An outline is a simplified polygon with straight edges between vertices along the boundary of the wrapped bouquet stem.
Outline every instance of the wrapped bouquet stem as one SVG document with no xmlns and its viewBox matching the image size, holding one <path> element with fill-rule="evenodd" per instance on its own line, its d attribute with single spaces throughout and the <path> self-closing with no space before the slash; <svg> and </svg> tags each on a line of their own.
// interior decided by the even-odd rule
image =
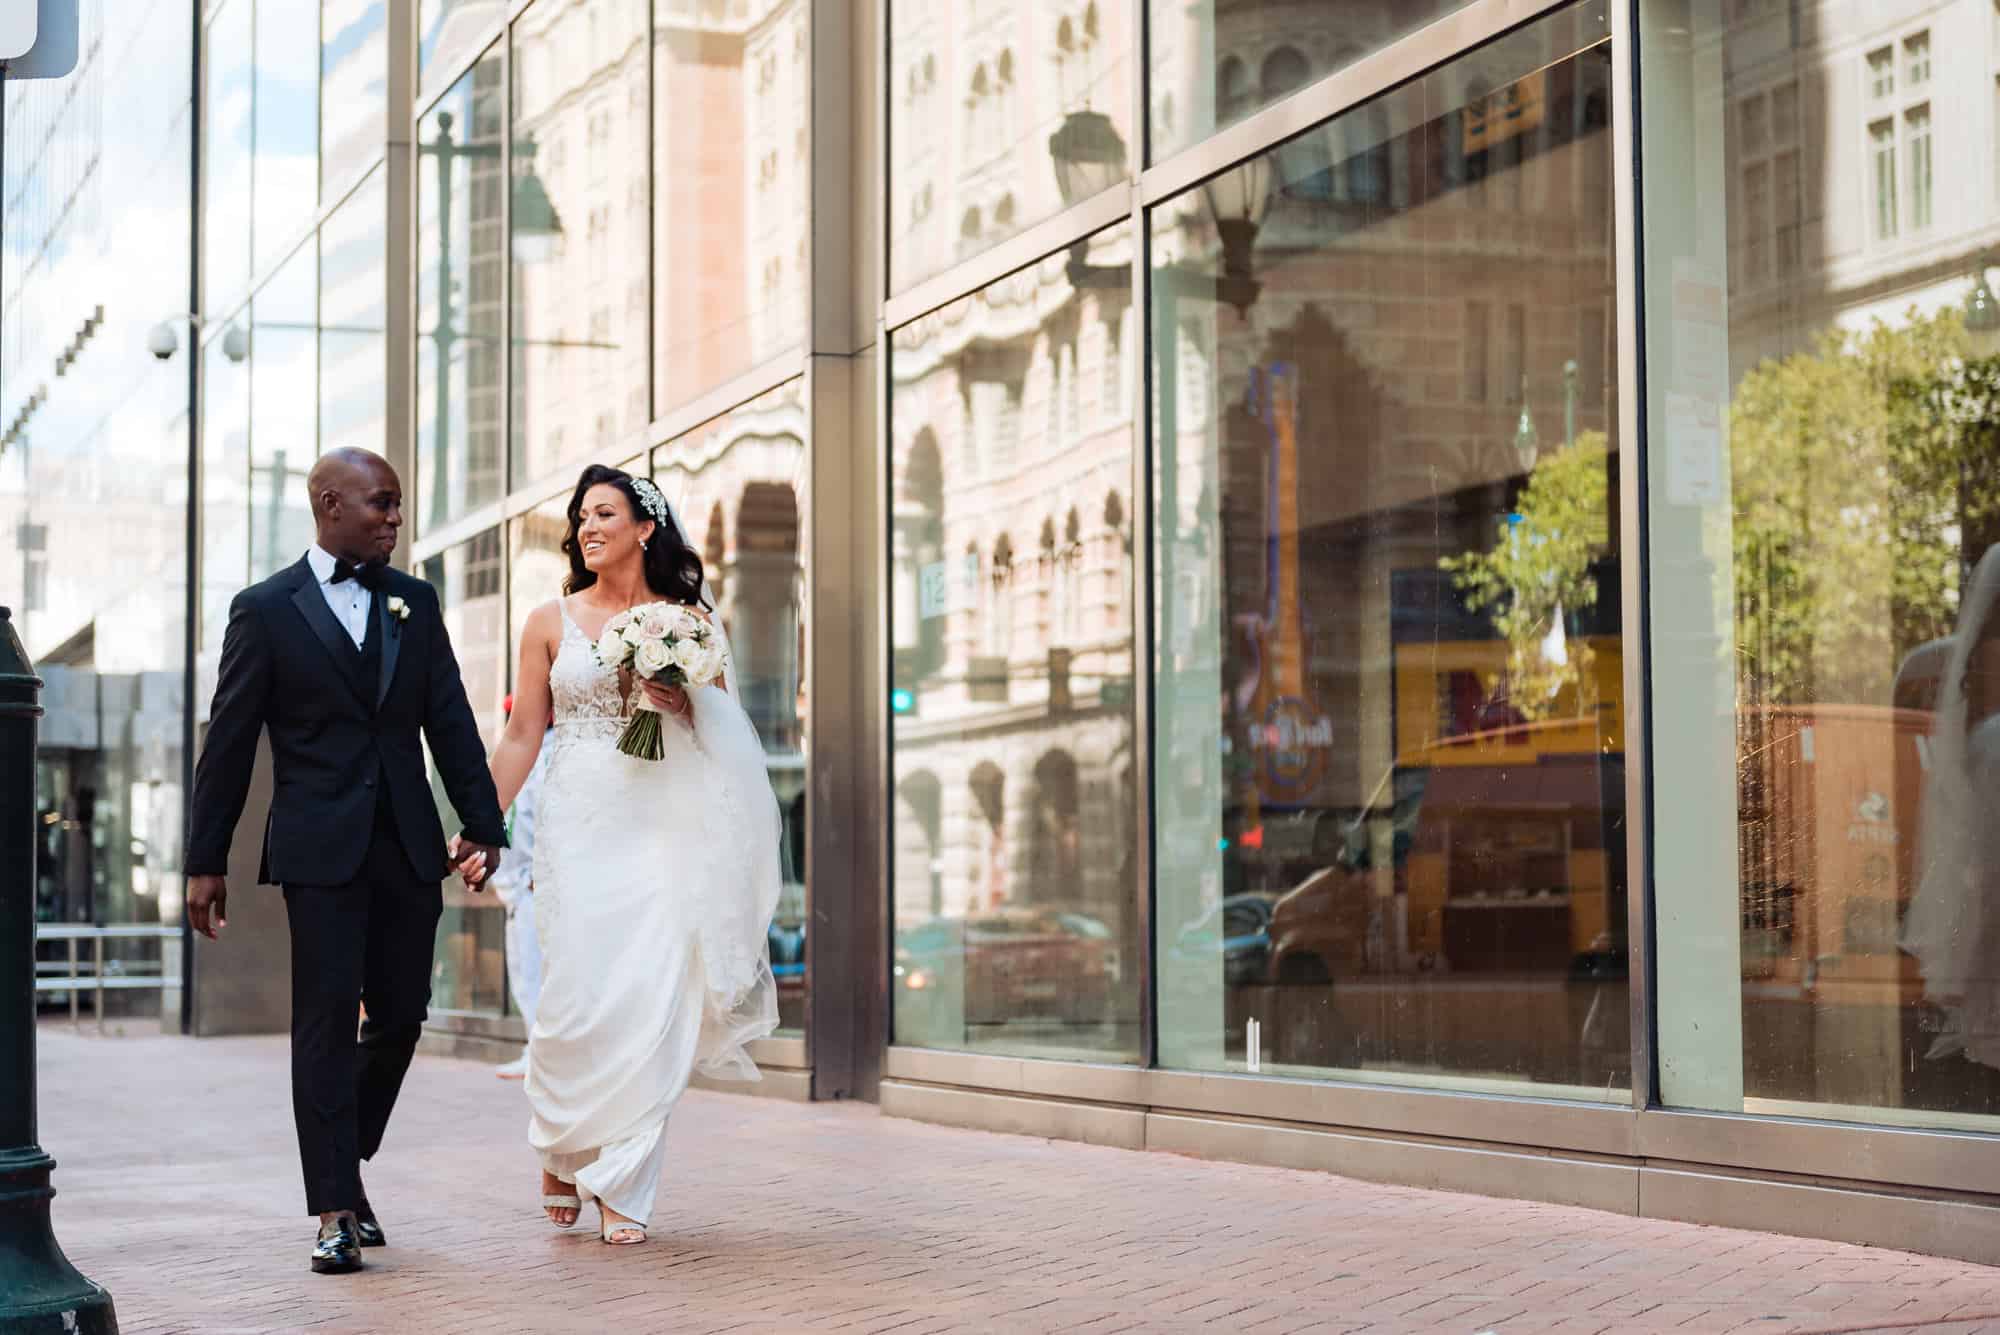
<svg viewBox="0 0 2000 1335">
<path fill-rule="evenodd" d="M 658 602 L 636 606 L 613 616 L 601 633 L 594 650 L 599 661 L 610 669 L 631 671 L 640 678 L 670 686 L 688 688 L 715 684 L 722 672 L 725 659 L 720 639 L 709 622 L 686 605 Z M 665 752 L 660 709 L 642 692 L 635 713 L 618 740 L 619 751 L 641 759 L 660 760 Z"/>
</svg>

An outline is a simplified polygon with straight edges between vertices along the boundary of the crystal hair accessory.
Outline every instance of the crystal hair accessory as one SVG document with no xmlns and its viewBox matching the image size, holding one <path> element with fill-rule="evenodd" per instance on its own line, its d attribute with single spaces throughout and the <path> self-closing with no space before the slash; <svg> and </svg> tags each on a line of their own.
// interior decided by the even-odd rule
<svg viewBox="0 0 2000 1335">
<path fill-rule="evenodd" d="M 664 496 L 649 478 L 636 477 L 631 479 L 631 485 L 651 519 L 662 526 L 672 524 L 670 508 Z"/>
</svg>

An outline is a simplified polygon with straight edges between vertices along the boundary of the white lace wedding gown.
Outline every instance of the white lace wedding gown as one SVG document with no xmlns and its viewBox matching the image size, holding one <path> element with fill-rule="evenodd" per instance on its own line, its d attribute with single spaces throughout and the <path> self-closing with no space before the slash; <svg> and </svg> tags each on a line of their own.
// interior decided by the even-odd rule
<svg viewBox="0 0 2000 1335">
<path fill-rule="evenodd" d="M 667 754 L 659 762 L 629 758 L 615 748 L 632 704 L 620 696 L 618 673 L 601 666 L 563 601 L 561 646 L 550 671 L 553 714 L 534 865 L 536 923 L 547 969 L 529 1046 L 530 1140 L 547 1170 L 632 1220 L 647 1221 L 663 1171 L 665 1126 L 693 1071 L 728 1079 L 759 1079 L 744 1045 L 777 1027 L 776 993 L 768 961 L 767 931 L 780 891 L 780 816 L 755 732 L 733 695 L 715 687 L 692 689 L 693 722 L 662 720 Z"/>
</svg>

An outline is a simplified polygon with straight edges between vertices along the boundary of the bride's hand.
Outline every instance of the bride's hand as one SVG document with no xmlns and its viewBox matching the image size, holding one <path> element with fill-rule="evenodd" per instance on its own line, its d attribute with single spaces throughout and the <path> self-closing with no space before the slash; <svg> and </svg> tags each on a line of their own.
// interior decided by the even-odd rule
<svg viewBox="0 0 2000 1335">
<path fill-rule="evenodd" d="M 691 703 L 684 688 L 665 684 L 649 679 L 642 679 L 641 683 L 648 696 L 657 707 L 664 712 L 684 720 L 691 716 Z"/>
</svg>

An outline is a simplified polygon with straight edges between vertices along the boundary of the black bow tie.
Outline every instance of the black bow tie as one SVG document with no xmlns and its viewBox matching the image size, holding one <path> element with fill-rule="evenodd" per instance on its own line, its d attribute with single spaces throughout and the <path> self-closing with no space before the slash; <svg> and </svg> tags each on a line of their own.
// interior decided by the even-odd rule
<svg viewBox="0 0 2000 1335">
<path fill-rule="evenodd" d="M 385 583 L 386 567 L 383 563 L 369 562 L 358 566 L 337 558 L 330 581 L 334 586 L 352 579 L 371 592 L 379 591 Z"/>
</svg>

